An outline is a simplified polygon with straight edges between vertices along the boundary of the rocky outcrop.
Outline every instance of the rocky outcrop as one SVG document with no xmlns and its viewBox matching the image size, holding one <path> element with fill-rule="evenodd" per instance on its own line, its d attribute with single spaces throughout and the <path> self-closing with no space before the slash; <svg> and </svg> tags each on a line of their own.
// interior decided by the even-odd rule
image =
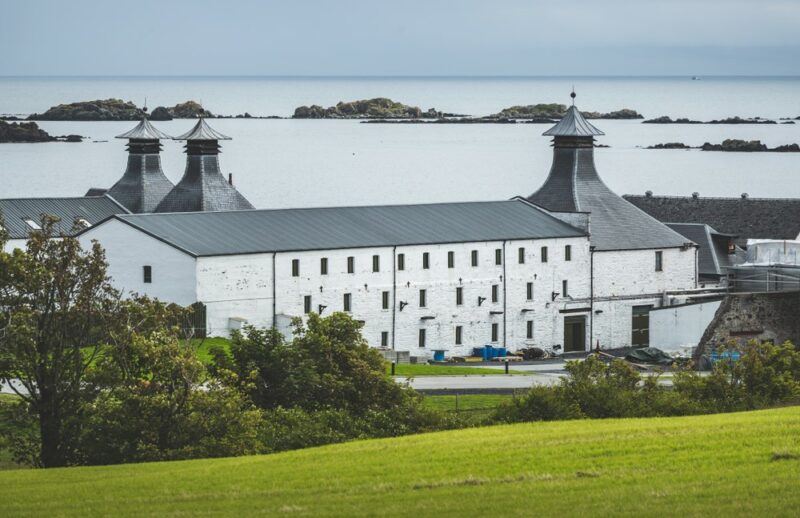
<svg viewBox="0 0 800 518">
<path fill-rule="evenodd" d="M 691 147 L 681 142 L 673 142 L 669 143 L 660 143 L 655 145 L 649 146 L 645 149 L 691 149 Z"/>
<path fill-rule="evenodd" d="M 566 112 L 567 106 L 563 104 L 553 103 L 547 104 L 540 104 L 520 106 L 514 106 L 506 108 L 495 114 L 490 116 L 490 118 L 528 119 L 533 120 L 537 120 L 543 123 L 556 122 L 562 118 Z M 640 119 L 644 117 L 636 111 L 631 109 L 624 108 L 620 110 L 604 113 L 591 111 L 581 112 L 587 119 Z"/>
<path fill-rule="evenodd" d="M 195 101 L 190 100 L 183 103 L 179 103 L 172 107 L 166 107 L 160 106 L 154 109 L 150 115 L 149 119 L 160 121 L 176 119 L 196 119 L 200 117 L 205 117 L 210 118 L 215 116 L 211 112 L 203 108 L 200 104 Z"/>
<path fill-rule="evenodd" d="M 32 143 L 57 141 L 72 142 L 82 142 L 83 137 L 79 135 L 71 135 L 55 137 L 50 135 L 39 127 L 35 122 L 28 122 L 10 123 L 0 120 L 0 143 Z"/>
<path fill-rule="evenodd" d="M 418 107 L 410 106 L 384 98 L 375 98 L 366 100 L 360 100 L 349 102 L 340 102 L 335 106 L 324 108 L 318 105 L 296 107 L 292 118 L 299 119 L 385 119 L 404 119 L 437 118 L 443 114 L 432 108 L 424 112 Z"/>
<path fill-rule="evenodd" d="M 702 124 L 702 121 L 692 120 L 685 118 L 672 119 L 671 117 L 667 116 L 661 116 L 653 119 L 645 120 L 641 123 L 654 124 Z"/>
<path fill-rule="evenodd" d="M 774 148 L 770 148 L 758 140 L 748 141 L 737 139 L 726 139 L 720 144 L 715 144 L 705 143 L 699 148 L 704 151 L 718 151 L 741 152 L 800 152 L 800 146 L 793 144 L 778 146 Z"/>
<path fill-rule="evenodd" d="M 131 102 L 117 99 L 108 99 L 64 104 L 52 107 L 42 114 L 31 114 L 27 120 L 70 121 L 124 121 L 137 120 L 142 117 L 143 111 Z"/>
</svg>

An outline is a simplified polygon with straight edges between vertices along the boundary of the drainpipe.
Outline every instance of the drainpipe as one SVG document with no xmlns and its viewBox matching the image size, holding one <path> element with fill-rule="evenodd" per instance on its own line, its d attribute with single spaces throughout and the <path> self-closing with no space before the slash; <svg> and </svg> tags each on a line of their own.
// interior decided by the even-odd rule
<svg viewBox="0 0 800 518">
<path fill-rule="evenodd" d="M 396 246 L 393 246 L 392 277 L 392 316 L 391 339 L 391 345 L 393 352 L 395 349 L 396 318 L 396 279 L 397 275 L 396 262 Z"/>
<path fill-rule="evenodd" d="M 503 252 L 502 262 L 503 280 L 503 347 L 507 347 L 506 339 L 507 307 L 507 284 L 506 265 L 507 261 L 506 246 L 506 240 L 503 240 L 503 244 L 502 248 Z"/>
<path fill-rule="evenodd" d="M 589 348 L 590 352 L 594 346 L 593 325 L 594 312 L 593 308 L 594 300 L 594 295 L 593 288 L 594 282 L 593 261 L 595 250 L 595 246 L 590 246 L 590 316 L 589 329 L 590 333 Z"/>
<path fill-rule="evenodd" d="M 272 257 L 272 328 L 275 329 L 277 328 L 276 317 L 276 260 L 276 252 L 273 252 Z"/>
</svg>

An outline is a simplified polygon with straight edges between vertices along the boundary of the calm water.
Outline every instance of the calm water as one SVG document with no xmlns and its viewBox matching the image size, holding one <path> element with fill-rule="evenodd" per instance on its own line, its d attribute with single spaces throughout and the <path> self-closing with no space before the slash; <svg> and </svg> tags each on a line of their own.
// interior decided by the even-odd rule
<svg viewBox="0 0 800 518">
<path fill-rule="evenodd" d="M 531 192 L 547 177 L 551 150 L 542 125 L 369 125 L 355 121 L 213 120 L 211 125 L 234 138 L 223 144 L 222 169 L 233 173 L 237 187 L 259 208 L 498 199 Z M 706 119 L 734 116 L 793 117 L 800 115 L 800 78 L 649 78 L 323 79 L 303 78 L 92 78 L 0 78 L 0 113 L 28 113 L 42 111 L 58 103 L 115 96 L 156 107 L 198 98 L 211 111 L 227 114 L 289 115 L 298 104 L 334 105 L 337 101 L 382 96 L 422 107 L 481 116 L 515 104 L 565 102 L 574 83 L 581 109 L 606 111 L 630 106 L 648 117 L 667 115 Z M 800 141 L 800 125 L 685 126 L 643 125 L 636 121 L 596 121 L 605 134 L 599 141 L 612 147 L 596 150 L 597 167 L 611 188 L 620 193 L 642 193 L 648 189 L 660 194 L 740 195 L 800 197 L 800 154 L 755 153 L 723 153 L 643 150 L 638 147 L 673 140 L 695 145 L 731 138 L 759 139 L 771 146 Z M 0 144 L 0 197 L 80 195 L 90 186 L 109 187 L 125 170 L 125 142 L 112 137 L 132 127 L 130 122 L 44 122 L 40 125 L 52 134 L 78 133 L 106 143 Z M 178 142 L 166 142 L 162 155 L 165 172 L 175 182 L 181 177 L 185 157 Z M 188 129 L 192 123 L 184 120 L 159 123 L 159 128 L 175 135 Z"/>
</svg>

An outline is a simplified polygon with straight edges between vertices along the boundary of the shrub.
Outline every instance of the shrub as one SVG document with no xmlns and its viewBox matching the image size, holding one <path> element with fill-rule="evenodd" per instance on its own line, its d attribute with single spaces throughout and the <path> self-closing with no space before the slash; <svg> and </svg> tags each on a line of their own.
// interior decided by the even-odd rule
<svg viewBox="0 0 800 518">
<path fill-rule="evenodd" d="M 522 397 L 515 397 L 509 402 L 500 406 L 496 411 L 493 417 L 495 421 L 508 423 L 530 421 L 543 421 L 576 419 L 585 417 L 579 406 L 564 395 L 564 391 L 557 387 L 538 386 L 531 389 Z"/>
</svg>

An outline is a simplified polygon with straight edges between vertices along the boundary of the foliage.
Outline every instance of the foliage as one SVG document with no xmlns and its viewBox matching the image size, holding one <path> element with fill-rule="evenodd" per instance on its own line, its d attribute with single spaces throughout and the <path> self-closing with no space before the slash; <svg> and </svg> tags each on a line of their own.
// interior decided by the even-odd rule
<svg viewBox="0 0 800 518">
<path fill-rule="evenodd" d="M 316 516 L 567 516 L 792 516 L 800 506 L 800 494 L 797 490 L 800 447 L 800 407 L 754 412 L 656 419 L 612 419 L 506 425 L 408 436 L 389 440 L 365 440 L 273 455 L 101 467 L 0 472 L 0 516 L 188 515 L 243 516 L 254 514 Z"/>
</svg>

